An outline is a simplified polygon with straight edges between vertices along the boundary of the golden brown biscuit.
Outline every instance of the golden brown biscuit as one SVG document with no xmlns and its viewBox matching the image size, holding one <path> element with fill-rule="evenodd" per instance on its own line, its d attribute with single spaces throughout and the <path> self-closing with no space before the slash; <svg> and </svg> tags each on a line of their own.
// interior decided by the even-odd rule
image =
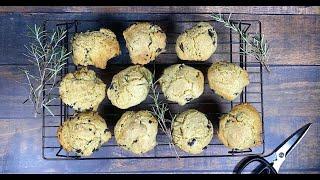
<svg viewBox="0 0 320 180">
<path fill-rule="evenodd" d="M 216 32 L 212 26 L 209 23 L 205 22 L 200 22 L 191 28 L 182 33 L 177 39 L 175 47 L 176 52 L 178 56 L 181 60 L 198 61 L 207 61 L 216 50 L 217 46 L 217 36 Z"/>
<path fill-rule="evenodd" d="M 95 151 L 103 144 L 107 142 L 111 138 L 111 134 L 104 119 L 100 116 L 99 116 L 97 112 L 82 112 L 67 120 L 59 127 L 57 131 L 57 135 L 59 142 L 66 151 L 70 152 L 74 152 L 82 156 L 89 156 Z"/>
<path fill-rule="evenodd" d="M 116 36 L 110 29 L 102 28 L 98 31 L 94 31 L 76 34 L 73 39 L 72 42 L 73 57 L 73 61 L 75 65 L 81 65 L 85 66 L 92 65 L 98 68 L 105 69 L 108 61 L 112 58 L 120 55 L 120 47 L 119 43 L 116 38 Z"/>
<path fill-rule="evenodd" d="M 134 23 L 123 32 L 123 35 L 126 42 L 126 47 L 128 48 L 129 54 L 133 64 L 141 64 L 143 65 L 148 63 L 151 61 L 155 60 L 157 56 L 161 53 L 165 51 L 166 43 L 166 36 L 165 34 L 158 25 L 153 25 L 147 22 L 140 22 L 138 23 Z"/>
<path fill-rule="evenodd" d="M 210 88 L 215 91 L 215 93 L 227 100 L 231 101 L 233 100 L 240 95 L 244 87 L 248 85 L 249 83 L 249 76 L 246 70 L 243 69 L 237 65 L 236 64 L 222 61 L 221 62 L 217 62 L 212 64 L 212 65 L 208 70 L 208 80 Z"/>
<path fill-rule="evenodd" d="M 248 103 L 244 103 L 233 107 L 231 111 L 228 114 L 224 115 L 220 118 L 218 134 L 219 138 L 226 147 L 232 148 L 241 150 L 254 147 L 262 144 L 262 140 L 261 136 L 262 130 L 262 121 L 258 112 L 253 106 Z"/>
<path fill-rule="evenodd" d="M 59 91 L 61 100 L 66 104 L 78 111 L 92 110 L 95 111 L 97 110 L 99 105 L 105 97 L 105 93 L 106 87 L 102 80 L 97 77 L 94 71 L 89 70 L 85 67 L 81 69 L 72 73 L 68 73 L 62 80 L 60 84 Z"/>
<path fill-rule="evenodd" d="M 190 109 L 182 113 L 177 116 L 173 123 L 173 128 L 172 132 L 173 140 L 174 144 L 178 146 L 181 149 L 185 151 L 193 154 L 197 154 L 202 152 L 206 146 L 210 143 L 213 136 L 213 127 L 211 122 L 206 118 L 205 114 L 201 113 L 201 112 L 194 109 Z"/>
<path fill-rule="evenodd" d="M 114 130 L 115 136 L 117 142 L 121 147 L 134 153 L 139 154 L 147 152 L 153 149 L 156 145 L 156 137 L 157 133 L 158 123 L 154 116 L 148 111 L 136 111 L 138 112 L 130 111 L 126 111 L 121 117 L 117 123 Z"/>
<path fill-rule="evenodd" d="M 201 71 L 189 66 L 182 64 L 176 64 L 170 66 L 164 70 L 163 75 L 160 77 L 159 82 L 162 90 L 166 98 L 170 101 L 177 102 L 180 106 L 184 105 L 192 100 L 197 98 L 203 93 L 204 89 L 204 77 Z"/>
<path fill-rule="evenodd" d="M 152 82 L 152 75 L 150 71 L 146 68 L 142 66 L 138 65 L 134 65 L 127 68 L 121 71 L 112 78 L 112 81 L 107 91 L 107 95 L 112 104 L 117 107 L 121 109 L 125 109 L 139 104 L 146 99 Z"/>
</svg>

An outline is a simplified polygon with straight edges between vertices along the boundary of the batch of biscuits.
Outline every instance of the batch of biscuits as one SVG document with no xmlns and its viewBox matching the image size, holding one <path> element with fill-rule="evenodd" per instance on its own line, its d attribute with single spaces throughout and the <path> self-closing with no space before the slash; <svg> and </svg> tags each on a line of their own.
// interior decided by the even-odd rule
<svg viewBox="0 0 320 180">
<path fill-rule="evenodd" d="M 123 33 L 126 45 L 128 50 L 132 65 L 114 75 L 111 83 L 107 86 L 102 80 L 98 78 L 93 70 L 89 70 L 87 66 L 94 66 L 101 69 L 105 69 L 109 60 L 121 54 L 120 47 L 115 34 L 107 28 L 102 28 L 98 31 L 91 31 L 75 34 L 72 40 L 73 63 L 81 68 L 64 76 L 60 84 L 59 90 L 61 101 L 76 110 L 76 114 L 65 121 L 58 129 L 57 134 L 59 142 L 65 151 L 75 153 L 81 156 L 90 156 L 113 137 L 107 126 L 108 119 L 103 119 L 97 111 L 99 104 L 107 97 L 113 105 L 120 109 L 127 109 L 145 101 L 149 93 L 151 85 L 154 81 L 152 74 L 144 65 L 157 59 L 158 55 L 165 51 L 167 41 L 165 32 L 157 25 L 146 22 L 139 22 L 130 25 Z M 233 107 L 231 111 L 219 118 L 219 126 L 217 132 L 219 140 L 228 148 L 241 150 L 254 147 L 261 144 L 262 121 L 258 112 L 250 103 L 242 103 Z M 158 122 L 153 113 L 147 110 L 126 111 L 117 122 L 114 128 L 114 136 L 117 143 L 120 147 L 135 154 L 145 153 L 153 149 L 157 144 Z M 183 151 L 193 154 L 198 154 L 203 152 L 212 140 L 214 129 L 212 124 L 205 114 L 195 108 L 179 113 L 172 123 L 172 142 Z M 201 96 L 204 91 L 204 81 L 205 77 L 201 71 L 193 67 L 183 64 L 176 64 L 166 67 L 158 81 L 162 92 L 167 101 L 183 106 Z M 175 50 L 179 59 L 185 61 L 207 61 L 217 49 L 217 34 L 213 27 L 207 22 L 200 22 L 179 35 L 176 41 Z M 207 71 L 208 83 L 213 92 L 230 102 L 237 98 L 249 83 L 249 76 L 247 72 L 236 64 L 225 61 L 215 61 Z"/>
</svg>

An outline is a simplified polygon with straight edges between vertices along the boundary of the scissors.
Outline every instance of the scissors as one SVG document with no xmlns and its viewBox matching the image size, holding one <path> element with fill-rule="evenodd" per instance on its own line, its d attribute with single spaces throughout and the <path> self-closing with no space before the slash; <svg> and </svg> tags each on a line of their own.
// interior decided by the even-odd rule
<svg viewBox="0 0 320 180">
<path fill-rule="evenodd" d="M 246 167 L 249 167 L 249 165 L 254 163 L 259 165 L 254 168 L 252 172 L 254 174 L 277 174 L 279 171 L 280 167 L 288 155 L 296 146 L 301 140 L 307 132 L 309 129 L 312 123 L 308 123 L 302 127 L 294 133 L 289 137 L 270 154 L 264 157 L 256 155 L 245 158 L 238 163 L 234 171 L 234 173 L 238 174 L 242 174 L 242 173 Z"/>
</svg>

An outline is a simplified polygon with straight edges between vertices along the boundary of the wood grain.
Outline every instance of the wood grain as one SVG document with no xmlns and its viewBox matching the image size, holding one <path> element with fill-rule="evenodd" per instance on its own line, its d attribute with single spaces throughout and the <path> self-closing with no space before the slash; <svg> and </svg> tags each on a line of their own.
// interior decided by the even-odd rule
<svg viewBox="0 0 320 180">
<path fill-rule="evenodd" d="M 320 38 L 319 34 L 320 30 L 320 16 L 309 17 L 301 16 L 274 16 L 271 21 L 270 16 L 261 16 L 259 18 L 262 23 L 262 29 L 264 34 L 266 38 L 270 43 L 270 59 L 269 57 L 270 64 L 275 64 L 316 65 L 320 65 Z M 276 24 L 280 25 L 275 27 Z"/>
<path fill-rule="evenodd" d="M 0 118 L 10 118 L 33 117 L 32 112 L 33 107 L 31 103 L 29 102 L 28 102 L 24 104 L 22 103 L 27 99 L 28 95 L 28 91 L 26 86 L 25 86 L 20 83 L 24 83 L 26 79 L 25 79 L 23 74 L 18 70 L 18 67 L 24 67 L 22 66 L 17 66 L 12 65 L 8 66 L 0 66 L 0 82 L 1 86 L 0 91 L 0 101 L 3 102 L 7 102 L 5 103 L 0 103 Z"/>
<path fill-rule="evenodd" d="M 0 79 L 0 173 L 29 173 L 33 172 L 62 173 L 93 173 L 97 172 L 104 173 L 120 173 L 124 172 L 141 173 L 230 173 L 240 158 L 216 158 L 184 159 L 179 161 L 175 159 L 138 160 L 56 161 L 44 160 L 41 156 L 41 129 L 42 124 L 40 118 L 33 118 L 32 107 L 30 103 L 22 104 L 27 95 L 27 91 L 14 81 L 22 81 L 23 77 L 17 70 L 17 64 L 27 64 L 22 54 L 24 45 L 27 41 L 25 34 L 25 26 L 40 23 L 47 19 L 73 20 L 78 19 L 104 19 L 111 16 L 116 20 L 124 16 L 117 14 L 106 14 L 105 12 L 123 11 L 130 10 L 126 7 L 109 8 L 99 6 L 95 11 L 101 13 L 79 13 L 83 11 L 93 11 L 93 9 L 85 8 L 61 7 L 66 13 L 45 13 L 48 9 L 43 9 L 42 13 L 0 13 L 0 24 L 7 24 L 0 29 Z M 264 105 L 264 119 L 266 153 L 270 152 L 292 133 L 306 123 L 314 122 L 306 136 L 287 159 L 281 168 L 280 173 L 320 173 L 320 151 L 319 147 L 320 141 L 320 81 L 319 26 L 319 16 L 309 15 L 266 15 L 262 13 L 281 13 L 285 11 L 293 12 L 294 7 L 283 7 L 281 11 L 269 12 L 275 7 L 268 7 L 260 13 L 257 7 L 242 7 L 235 11 L 235 7 L 224 7 L 226 11 L 241 12 L 259 13 L 259 15 L 235 14 L 235 19 L 256 19 L 261 21 L 263 31 L 272 46 L 270 50 L 272 56 L 270 57 L 271 73 L 263 73 Z M 198 7 L 185 10 L 195 12 L 209 12 L 211 7 Z M 311 7 L 312 11 L 299 7 L 301 13 L 315 14 L 316 7 Z M 161 11 L 178 11 L 174 6 L 167 9 L 155 9 Z M 149 19 L 160 19 L 161 15 L 156 14 L 148 16 Z M 170 15 L 174 18 L 189 18 L 182 15 Z M 190 19 L 203 18 L 205 15 L 195 15 Z M 60 12 L 61 8 L 53 8 L 50 12 Z M 8 7 L 0 8 L 0 12 L 8 11 Z M 23 12 L 32 12 L 27 6 Z M 144 8 L 135 7 L 137 13 Z M 136 19 L 139 15 L 133 15 L 129 17 Z M 21 6 L 15 10 L 23 11 Z M 50 123 L 57 123 L 53 119 Z"/>
<path fill-rule="evenodd" d="M 273 67 L 271 74 L 265 73 L 264 76 L 264 101 L 267 107 L 265 109 L 265 116 L 279 116 L 294 117 L 296 116 L 312 118 L 317 117 L 320 113 L 320 66 L 305 67 L 295 66 L 291 66 L 289 67 Z M 268 105 L 272 105 L 277 103 L 277 106 L 269 107 L 268 109 Z"/>
<path fill-rule="evenodd" d="M 232 12 L 254 14 L 320 14 L 320 8 L 317 6 L 307 6 L 309 7 L 301 6 L 144 6 L 134 6 L 130 7 L 126 6 L 62 6 L 58 7 L 38 6 L 35 7 L 31 6 L 3 6 L 0 8 L 0 12 L 28 12 L 42 13 L 46 12 L 53 13 L 59 13 L 63 12 L 76 13 L 80 12 L 82 13 L 86 12 L 119 13 L 119 12 L 126 13 L 168 13 L 173 12 L 196 13 L 210 13 L 215 12 L 228 13 Z"/>
</svg>

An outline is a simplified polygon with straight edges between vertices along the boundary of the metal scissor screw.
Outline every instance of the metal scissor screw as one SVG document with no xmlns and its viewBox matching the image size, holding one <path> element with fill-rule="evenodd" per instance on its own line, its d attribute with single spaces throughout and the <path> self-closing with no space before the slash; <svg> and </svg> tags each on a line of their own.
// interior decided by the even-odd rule
<svg viewBox="0 0 320 180">
<path fill-rule="evenodd" d="M 280 158 L 283 158 L 284 157 L 284 153 L 282 151 L 279 155 Z"/>
</svg>

